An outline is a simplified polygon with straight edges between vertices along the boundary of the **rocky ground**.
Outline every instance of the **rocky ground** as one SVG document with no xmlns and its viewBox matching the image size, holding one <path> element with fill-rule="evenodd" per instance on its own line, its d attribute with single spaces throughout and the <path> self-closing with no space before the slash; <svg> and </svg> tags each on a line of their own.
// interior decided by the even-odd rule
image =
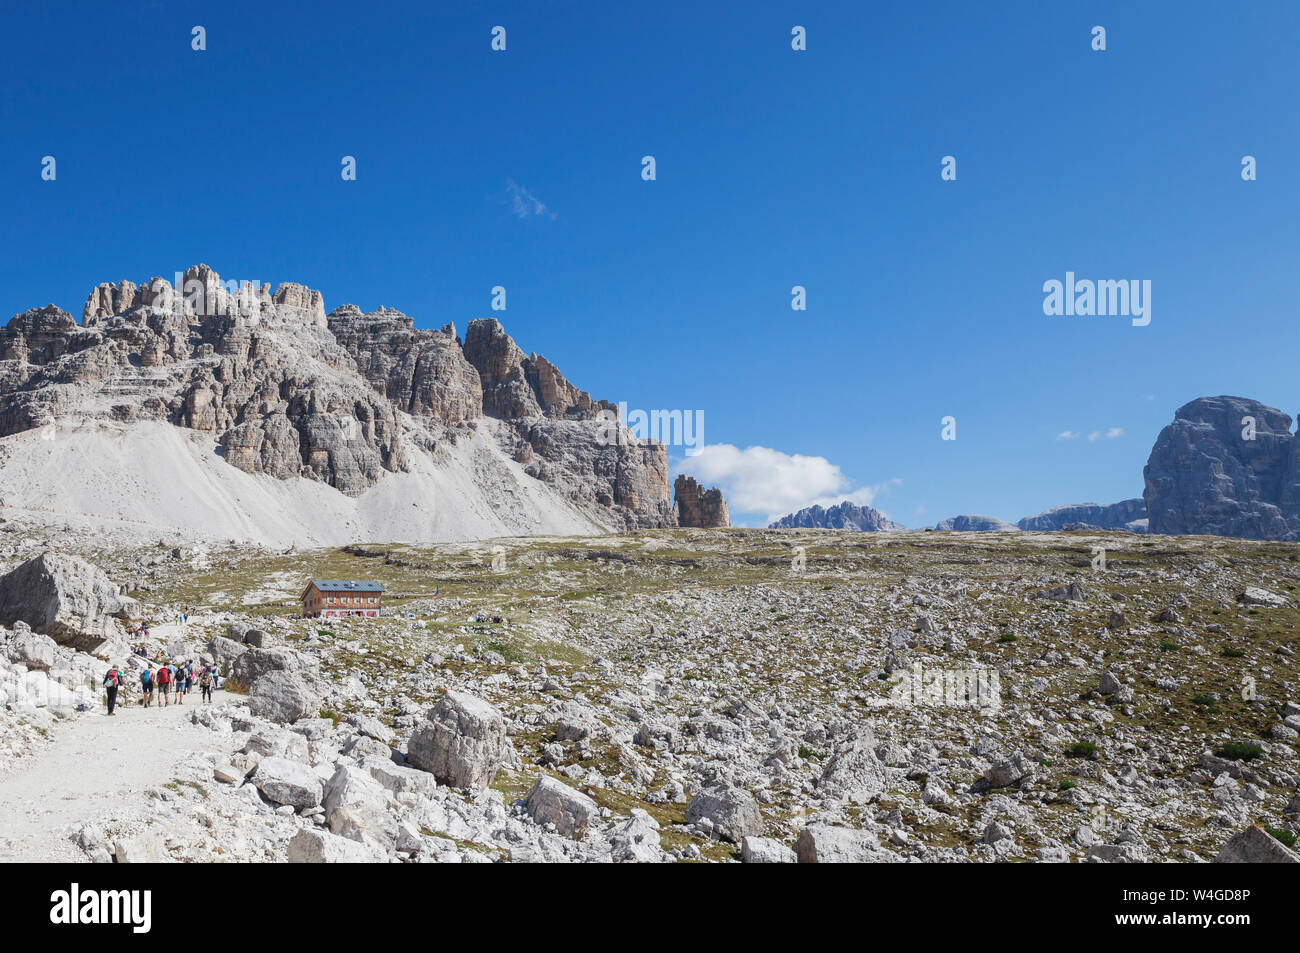
<svg viewBox="0 0 1300 953">
<path fill-rule="evenodd" d="M 57 542 L 99 565 L 160 624 L 192 604 L 190 623 L 161 637 L 180 655 L 213 654 L 235 679 L 213 706 L 187 713 L 211 743 L 170 757 L 170 781 L 147 788 L 130 808 L 57 832 L 89 859 L 490 861 L 547 860 L 1200 861 L 1229 856 L 1300 860 L 1283 846 L 1299 831 L 1300 733 L 1300 545 L 1197 537 L 1141 537 L 1123 533 L 861 534 L 820 531 L 655 531 L 619 536 L 279 552 L 246 548 L 111 547 L 66 533 Z M 378 579 L 387 589 L 384 619 L 295 619 L 297 594 L 309 577 Z M 94 713 L 51 724 L 55 714 L 11 703 L 0 737 L 9 754 L 40 759 Z M 51 541 L 23 533 L 0 550 L 10 567 Z M 151 713 L 129 708 L 115 730 L 128 731 Z"/>
</svg>

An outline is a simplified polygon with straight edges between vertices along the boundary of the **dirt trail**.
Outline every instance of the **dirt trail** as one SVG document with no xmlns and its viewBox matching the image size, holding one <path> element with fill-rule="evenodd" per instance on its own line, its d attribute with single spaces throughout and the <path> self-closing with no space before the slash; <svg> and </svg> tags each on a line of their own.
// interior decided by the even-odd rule
<svg viewBox="0 0 1300 953">
<path fill-rule="evenodd" d="M 50 745 L 17 761 L 9 771 L 0 774 L 0 862 L 83 861 L 87 856 L 67 839 L 67 828 L 80 823 L 139 816 L 145 790 L 166 783 L 175 777 L 174 764 L 191 752 L 217 750 L 217 734 L 189 722 L 189 713 L 202 702 L 197 691 L 182 705 L 144 709 L 135 704 L 138 692 L 110 718 L 102 706 L 56 725 Z M 227 695 L 217 691 L 213 704 L 224 705 Z"/>
</svg>

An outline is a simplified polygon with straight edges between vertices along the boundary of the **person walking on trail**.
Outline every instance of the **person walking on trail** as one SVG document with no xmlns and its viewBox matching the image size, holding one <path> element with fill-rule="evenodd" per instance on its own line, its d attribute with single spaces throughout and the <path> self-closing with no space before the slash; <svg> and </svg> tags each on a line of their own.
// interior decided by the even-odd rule
<svg viewBox="0 0 1300 953">
<path fill-rule="evenodd" d="M 199 682 L 201 690 L 201 699 L 205 704 L 211 702 L 213 677 L 211 666 L 205 664 L 200 671 L 199 676 Z"/>
<path fill-rule="evenodd" d="M 141 687 L 142 691 L 141 704 L 144 707 L 149 707 L 152 701 L 153 689 L 153 681 L 154 675 L 151 663 L 141 674 Z"/>
<path fill-rule="evenodd" d="M 183 666 L 178 666 L 173 664 L 171 673 L 173 686 L 173 690 L 177 704 L 183 704 L 183 702 L 186 686 L 186 680 Z"/>
<path fill-rule="evenodd" d="M 157 671 L 156 676 L 156 680 L 160 697 L 161 706 L 166 708 L 169 704 L 169 700 L 171 684 L 171 674 L 167 664 L 162 664 Z"/>
<path fill-rule="evenodd" d="M 107 713 L 112 717 L 116 705 L 118 690 L 122 682 L 122 677 L 117 665 L 111 665 L 103 681 L 106 692 Z"/>
</svg>

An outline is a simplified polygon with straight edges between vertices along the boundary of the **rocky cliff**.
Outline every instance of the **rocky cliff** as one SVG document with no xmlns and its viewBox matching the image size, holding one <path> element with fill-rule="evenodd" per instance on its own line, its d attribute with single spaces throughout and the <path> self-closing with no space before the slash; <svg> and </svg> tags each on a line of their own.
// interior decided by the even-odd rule
<svg viewBox="0 0 1300 953">
<path fill-rule="evenodd" d="M 494 318 L 470 321 L 463 350 L 466 360 L 475 368 L 481 381 L 483 413 L 507 423 L 499 432 L 500 445 L 532 476 L 582 504 L 597 506 L 614 514 L 626 529 L 643 529 L 677 524 L 669 494 L 666 447 L 659 443 L 638 441 L 620 422 L 615 404 L 595 400 L 566 380 L 554 365 L 537 354 L 525 355 Z"/>
<path fill-rule="evenodd" d="M 96 286 L 87 297 L 80 324 L 53 304 L 15 316 L 0 332 L 0 438 L 71 420 L 169 424 L 211 436 L 224 462 L 242 471 L 284 480 L 299 477 L 329 485 L 349 497 L 360 497 L 390 475 L 437 468 L 440 450 L 474 435 L 493 442 L 532 477 L 593 518 L 616 529 L 675 525 L 665 449 L 661 444 L 639 442 L 620 423 L 612 403 L 593 401 L 539 354 L 525 355 L 495 320 L 471 321 L 463 345 L 451 323 L 439 329 L 417 329 L 412 318 L 387 308 L 368 313 L 346 304 L 326 314 L 322 294 L 297 283 L 281 284 L 278 289 L 222 282 L 213 269 L 200 265 L 185 271 L 180 289 L 161 278 Z M 485 487 L 505 484 L 485 478 Z"/>
<path fill-rule="evenodd" d="M 1149 516 L 1149 532 L 1163 534 L 1202 534 L 1278 540 L 1300 540 L 1300 441 L 1291 431 L 1291 416 L 1246 397 L 1221 396 L 1200 398 L 1177 409 L 1174 421 L 1160 432 L 1144 470 L 1145 486 L 1144 498 Z"/>
<path fill-rule="evenodd" d="M 859 506 L 847 500 L 827 508 L 815 505 L 786 516 L 770 524 L 769 529 L 813 528 L 838 529 L 866 532 L 887 532 L 904 531 L 906 527 L 889 519 L 874 508 Z"/>
<path fill-rule="evenodd" d="M 695 528 L 713 528 L 726 527 L 730 525 L 727 507 L 720 489 L 716 487 L 706 490 L 694 478 L 679 474 L 674 485 L 675 507 L 678 526 Z"/>
<path fill-rule="evenodd" d="M 1021 530 L 1034 531 L 1056 531 L 1072 529 L 1118 530 L 1139 533 L 1146 532 L 1146 507 L 1143 498 L 1135 498 L 1108 505 L 1087 503 L 1059 506 L 1033 516 L 1021 519 L 1017 525 Z"/>
<path fill-rule="evenodd" d="M 938 531 L 986 532 L 996 531 L 1017 531 L 1019 527 L 997 518 L 988 516 L 971 514 L 964 514 L 938 522 L 934 529 Z"/>
<path fill-rule="evenodd" d="M 242 470 L 280 478 L 302 475 L 328 484 L 347 494 L 359 494 L 389 471 L 404 470 L 406 459 L 397 411 L 357 376 L 355 364 L 325 328 L 318 295 L 295 285 L 282 285 L 275 295 L 252 292 L 230 294 L 206 265 L 185 272 L 185 293 L 178 294 L 164 278 L 154 278 L 139 287 L 126 281 L 92 289 L 79 326 L 70 315 L 50 305 L 15 317 L 0 332 L 0 437 L 68 417 L 101 417 L 126 423 L 156 419 L 214 435 L 227 462 Z"/>
</svg>

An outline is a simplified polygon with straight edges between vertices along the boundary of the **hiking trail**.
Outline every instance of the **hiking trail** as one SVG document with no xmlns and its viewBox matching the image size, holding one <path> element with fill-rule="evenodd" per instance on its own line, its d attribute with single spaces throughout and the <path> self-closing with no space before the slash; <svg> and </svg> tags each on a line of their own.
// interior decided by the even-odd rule
<svg viewBox="0 0 1300 953">
<path fill-rule="evenodd" d="M 104 704 L 53 725 L 50 743 L 20 759 L 0 775 L 0 862 L 85 862 L 86 854 L 67 837 L 69 828 L 81 823 L 140 816 L 144 802 L 143 791 L 173 780 L 176 762 L 190 753 L 219 750 L 219 737 L 207 728 L 190 723 L 189 714 L 202 704 L 197 686 L 182 706 L 140 708 L 138 684 L 109 718 Z M 221 706 L 231 698 L 223 691 L 216 691 L 211 705 Z"/>
</svg>

